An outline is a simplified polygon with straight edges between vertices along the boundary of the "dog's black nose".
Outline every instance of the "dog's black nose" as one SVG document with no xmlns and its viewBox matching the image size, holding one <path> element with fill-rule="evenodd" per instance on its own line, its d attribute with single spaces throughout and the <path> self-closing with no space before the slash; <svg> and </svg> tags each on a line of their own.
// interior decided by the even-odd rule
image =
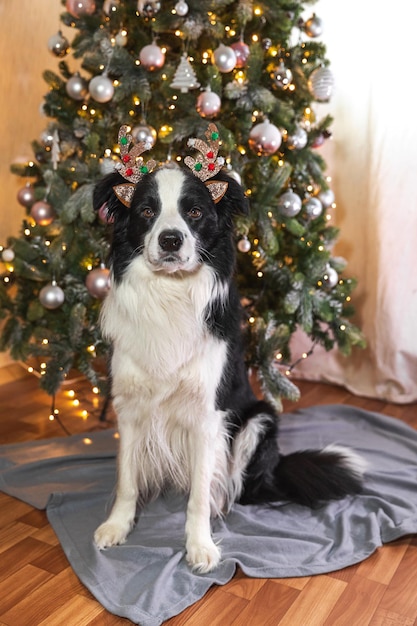
<svg viewBox="0 0 417 626">
<path fill-rule="evenodd" d="M 158 239 L 160 248 L 165 252 L 173 252 L 178 250 L 181 248 L 184 238 L 183 234 L 178 230 L 166 230 L 161 232 Z"/>
</svg>

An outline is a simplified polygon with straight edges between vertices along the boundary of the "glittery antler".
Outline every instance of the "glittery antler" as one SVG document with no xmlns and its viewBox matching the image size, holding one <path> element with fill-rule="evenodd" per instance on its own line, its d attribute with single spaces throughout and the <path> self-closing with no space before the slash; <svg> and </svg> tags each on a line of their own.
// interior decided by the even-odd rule
<svg viewBox="0 0 417 626">
<path fill-rule="evenodd" d="M 196 158 L 189 156 L 185 157 L 184 162 L 191 170 L 193 174 L 205 183 L 211 194 L 215 203 L 219 202 L 226 192 L 228 187 L 228 183 L 223 181 L 209 181 L 207 180 L 216 175 L 224 165 L 224 157 L 217 157 L 220 144 L 218 129 L 214 123 L 210 123 L 205 134 L 208 141 L 207 143 L 200 139 L 194 138 L 188 140 L 188 145 L 196 149 L 199 153 Z"/>
<path fill-rule="evenodd" d="M 129 152 L 129 147 L 132 141 L 132 136 L 128 131 L 128 126 L 124 125 L 119 129 L 118 142 L 120 149 L 120 154 L 121 162 L 116 165 L 116 168 L 119 172 L 128 182 L 114 186 L 113 189 L 117 197 L 125 206 L 130 207 L 131 202 L 136 185 L 143 176 L 151 171 L 157 166 L 157 162 L 152 159 L 145 162 L 141 154 L 152 147 L 151 143 L 140 142 L 134 145 Z"/>
</svg>

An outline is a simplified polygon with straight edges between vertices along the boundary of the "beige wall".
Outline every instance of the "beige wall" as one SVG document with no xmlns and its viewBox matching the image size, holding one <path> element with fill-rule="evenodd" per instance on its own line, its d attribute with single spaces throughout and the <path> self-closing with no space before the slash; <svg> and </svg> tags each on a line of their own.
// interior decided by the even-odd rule
<svg viewBox="0 0 417 626">
<path fill-rule="evenodd" d="M 37 139 L 49 120 L 39 111 L 48 85 L 43 81 L 42 74 L 45 69 L 57 70 L 58 60 L 47 48 L 48 39 L 61 28 L 59 16 L 63 8 L 58 0 L 0 0 L 0 22 L 2 26 L 2 34 L 0 38 L 0 109 L 1 121 L 0 144 L 0 245 L 4 245 L 8 235 L 18 233 L 25 213 L 24 209 L 16 200 L 17 191 L 24 185 L 24 180 L 11 174 L 9 170 L 11 163 L 32 158 L 31 141 Z M 0 366 L 7 364 L 10 360 L 7 355 L 0 353 Z M 71 41 L 71 32 L 64 33 Z"/>
</svg>

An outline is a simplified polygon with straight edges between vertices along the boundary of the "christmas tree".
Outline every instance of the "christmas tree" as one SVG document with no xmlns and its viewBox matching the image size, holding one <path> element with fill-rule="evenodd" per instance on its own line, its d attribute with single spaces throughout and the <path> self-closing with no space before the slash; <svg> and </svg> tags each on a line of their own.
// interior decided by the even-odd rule
<svg viewBox="0 0 417 626">
<path fill-rule="evenodd" d="M 92 207 L 93 185 L 119 161 L 117 141 L 119 126 L 129 123 L 134 140 L 152 143 L 151 157 L 161 163 L 184 160 L 189 137 L 203 137 L 210 120 L 218 126 L 226 170 L 243 185 L 250 200 L 251 215 L 236 222 L 237 276 L 243 302 L 248 365 L 255 367 L 268 398 L 297 397 L 297 390 L 288 376 L 300 358 L 307 356 L 318 342 L 329 349 L 336 345 L 345 354 L 364 341 L 358 328 L 350 322 L 353 279 L 343 277 L 344 260 L 331 255 L 338 232 L 330 223 L 334 196 L 325 173 L 326 165 L 318 150 L 330 135 L 331 116 L 318 116 L 318 103 L 329 101 L 334 81 L 321 37 L 321 19 L 307 8 L 312 3 L 293 0 L 138 0 L 63 0 L 62 23 L 75 31 L 71 42 L 59 31 L 47 41 L 51 53 L 57 57 L 58 70 L 43 73 L 49 88 L 42 107 L 49 120 L 41 138 L 33 143 L 34 161 L 12 167 L 13 172 L 28 180 L 17 196 L 26 211 L 20 236 L 9 239 L 2 249 L 3 270 L 0 291 L 3 326 L 0 349 L 9 349 L 14 359 L 39 362 L 41 387 L 54 395 L 72 367 L 78 369 L 96 386 L 105 387 L 104 361 L 109 348 L 101 337 L 98 320 L 101 302 L 109 288 L 109 269 L 105 266 L 112 226 L 107 222 L 105 206 L 97 216 Z M 291 355 L 291 339 L 298 328 L 311 337 L 311 350 L 305 355 Z"/>
</svg>

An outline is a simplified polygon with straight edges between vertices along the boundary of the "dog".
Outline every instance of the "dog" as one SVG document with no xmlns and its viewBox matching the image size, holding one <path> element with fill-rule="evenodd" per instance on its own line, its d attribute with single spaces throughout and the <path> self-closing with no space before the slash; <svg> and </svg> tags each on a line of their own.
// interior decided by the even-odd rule
<svg viewBox="0 0 417 626">
<path fill-rule="evenodd" d="M 110 174 L 97 184 L 94 195 L 95 210 L 105 205 L 113 225 L 110 259 L 112 285 L 102 307 L 101 322 L 103 333 L 112 343 L 111 375 L 113 404 L 117 415 L 120 438 L 116 498 L 108 519 L 94 533 L 95 544 L 100 549 L 124 543 L 134 523 L 137 505 L 142 506 L 169 486 L 188 494 L 185 533 L 186 559 L 191 567 L 202 574 L 214 570 L 221 558 L 220 548 L 211 538 L 210 517 L 226 514 L 234 503 L 249 504 L 274 503 L 285 500 L 312 507 L 362 491 L 364 465 L 361 458 L 351 451 L 338 446 L 330 446 L 322 450 L 305 450 L 282 457 L 278 445 L 278 415 L 269 403 L 256 397 L 251 387 L 245 365 L 241 328 L 242 314 L 239 295 L 234 280 L 235 260 L 232 216 L 248 211 L 248 203 L 241 186 L 221 170 L 222 160 L 213 161 L 217 153 L 216 132 L 208 144 L 197 143 L 203 154 L 201 159 L 191 159 L 187 167 L 158 167 L 153 171 L 139 159 L 144 174 L 136 180 L 132 168 Z M 123 159 L 129 164 L 125 143 Z M 203 153 L 208 148 L 209 162 Z M 137 161 L 137 151 L 130 160 Z"/>
</svg>

